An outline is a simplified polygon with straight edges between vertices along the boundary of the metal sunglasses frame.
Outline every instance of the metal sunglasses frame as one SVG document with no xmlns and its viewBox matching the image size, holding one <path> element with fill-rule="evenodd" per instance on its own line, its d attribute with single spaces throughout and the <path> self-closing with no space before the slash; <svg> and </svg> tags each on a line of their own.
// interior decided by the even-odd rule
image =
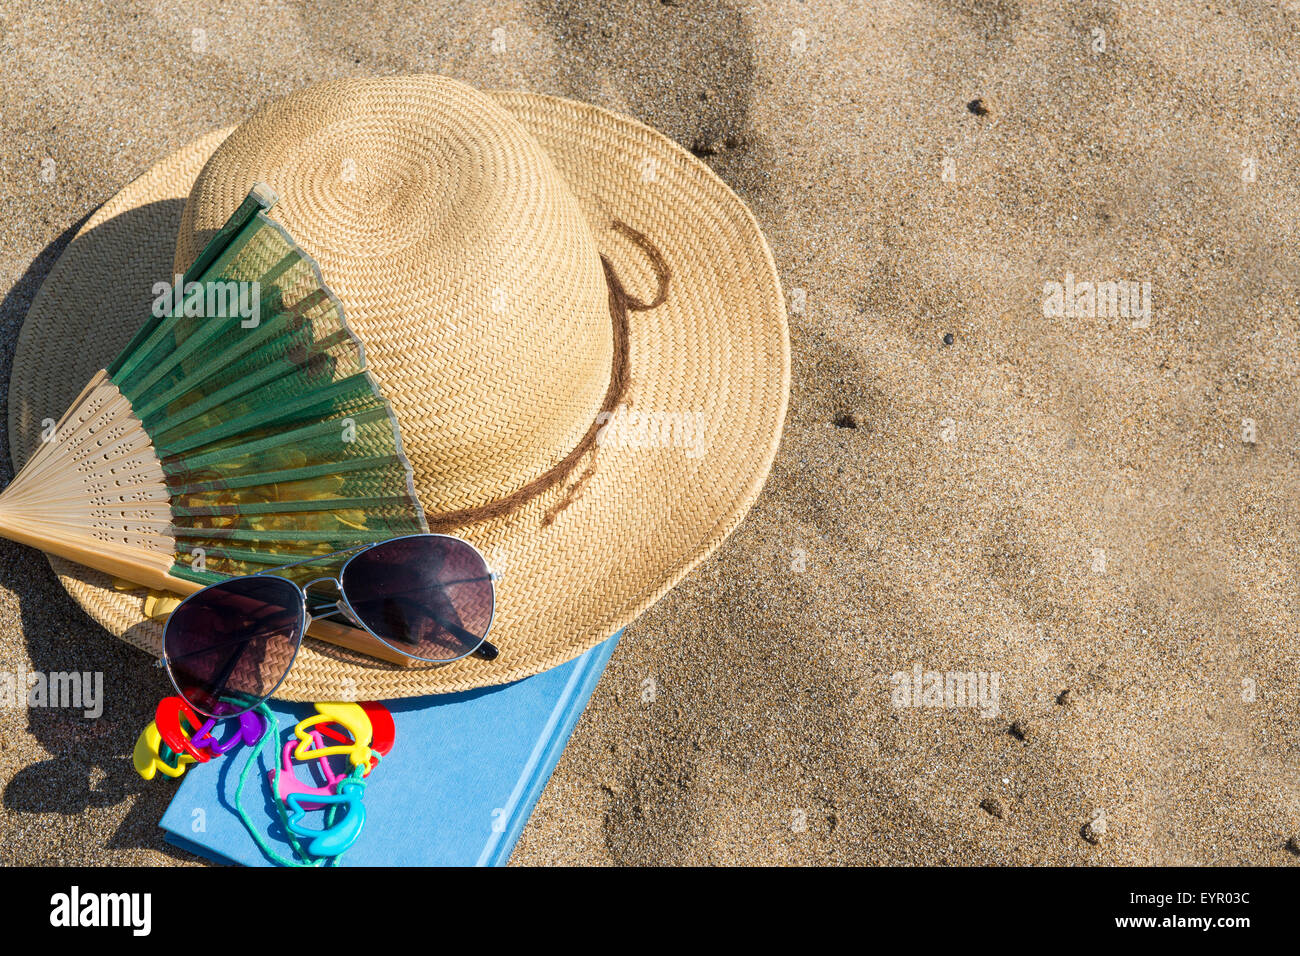
<svg viewBox="0 0 1300 956">
<path fill-rule="evenodd" d="M 160 661 L 177 693 L 198 711 L 208 717 L 233 717 L 253 709 L 274 695 L 292 669 L 308 628 L 312 622 L 341 614 L 352 624 L 370 635 L 387 647 L 413 660 L 439 665 L 452 663 L 474 654 L 489 660 L 495 659 L 499 652 L 497 647 L 486 640 L 495 616 L 495 583 L 498 577 L 481 551 L 470 542 L 453 534 L 421 533 L 400 536 L 340 550 L 269 568 L 250 575 L 239 575 L 205 587 L 186 597 L 172 612 L 164 629 Z M 487 626 L 475 646 L 457 657 L 437 660 L 420 657 L 390 643 L 362 622 L 349 602 L 342 583 L 348 567 L 355 558 L 378 546 L 412 538 L 446 538 L 468 546 L 482 561 L 487 572 L 487 580 L 493 582 L 492 603 Z M 167 633 L 174 615 L 187 603 L 210 589 L 227 585 L 232 581 L 259 577 L 270 577 L 287 582 L 297 590 L 301 602 L 293 652 L 288 664 L 276 684 L 262 697 L 240 710 L 232 710 L 217 714 L 208 713 L 181 690 L 167 652 Z M 324 560 L 354 551 L 336 574 L 312 579 L 300 584 L 276 572 Z M 317 613 L 308 607 L 308 588 L 323 581 L 335 584 L 340 599 L 322 607 L 323 613 Z"/>
</svg>

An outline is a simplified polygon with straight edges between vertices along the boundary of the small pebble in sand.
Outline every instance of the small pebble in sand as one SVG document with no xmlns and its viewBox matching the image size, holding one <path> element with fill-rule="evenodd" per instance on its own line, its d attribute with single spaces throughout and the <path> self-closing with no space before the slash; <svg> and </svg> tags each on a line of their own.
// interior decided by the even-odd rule
<svg viewBox="0 0 1300 956">
<path fill-rule="evenodd" d="M 1021 741 L 1027 741 L 1030 732 L 1029 725 L 1024 721 L 1018 719 L 1012 723 L 1009 728 L 1009 732 L 1012 736 Z"/>
<path fill-rule="evenodd" d="M 1003 805 L 1000 800 L 995 797 L 986 797 L 980 802 L 980 807 L 990 815 L 998 819 L 1003 819 L 1005 812 Z"/>
<path fill-rule="evenodd" d="M 976 98 L 967 104 L 968 110 L 973 114 L 979 116 L 987 115 L 989 111 L 981 98 Z"/>
<path fill-rule="evenodd" d="M 693 140 L 689 150 L 698 157 L 714 156 L 723 151 L 724 147 L 723 139 L 706 135 L 702 135 Z"/>
<path fill-rule="evenodd" d="M 745 137 L 735 134 L 725 134 L 715 131 L 706 131 L 694 139 L 690 147 L 691 152 L 700 157 L 716 156 L 726 151 L 740 149 L 746 145 Z"/>
<path fill-rule="evenodd" d="M 1081 834 L 1085 840 L 1094 845 L 1099 844 L 1107 830 L 1106 816 L 1104 810 L 1099 809 L 1094 811 L 1091 818 L 1081 829 Z"/>
<path fill-rule="evenodd" d="M 944 345 L 949 346 L 953 345 L 955 341 L 955 337 L 953 333 L 949 332 L 944 335 L 943 340 Z"/>
</svg>

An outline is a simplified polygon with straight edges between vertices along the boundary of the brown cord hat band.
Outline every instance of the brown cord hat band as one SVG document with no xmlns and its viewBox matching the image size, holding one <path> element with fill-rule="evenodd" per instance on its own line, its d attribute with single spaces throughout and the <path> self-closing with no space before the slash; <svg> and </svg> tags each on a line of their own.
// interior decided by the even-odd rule
<svg viewBox="0 0 1300 956">
<path fill-rule="evenodd" d="M 645 311 L 659 306 L 666 300 L 670 271 L 661 253 L 645 235 L 619 220 L 613 220 L 613 228 L 634 242 L 649 258 L 657 283 L 656 293 L 650 302 L 644 302 L 628 294 L 607 256 L 600 257 L 608 287 L 612 327 L 613 359 L 610 382 L 601 408 L 601 412 L 613 412 L 621 402 L 630 383 L 629 368 L 629 311 Z M 468 524 L 489 520 L 511 513 L 544 492 L 564 482 L 595 443 L 602 424 L 598 416 L 581 439 L 565 458 L 547 472 L 505 497 L 471 508 L 426 516 L 430 532 L 447 532 Z M 563 499 L 545 515 L 542 524 L 547 526 L 572 499 L 577 490 L 595 468 L 589 468 L 568 490 Z"/>
</svg>

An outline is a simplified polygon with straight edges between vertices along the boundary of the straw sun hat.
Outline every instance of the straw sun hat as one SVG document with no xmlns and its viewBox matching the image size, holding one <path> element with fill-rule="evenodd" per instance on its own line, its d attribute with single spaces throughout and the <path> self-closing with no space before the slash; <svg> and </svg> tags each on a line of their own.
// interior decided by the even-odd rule
<svg viewBox="0 0 1300 956">
<path fill-rule="evenodd" d="M 207 134 L 166 158 L 118 193 L 85 223 L 49 274 L 21 330 L 10 385 L 9 435 L 16 469 L 39 445 L 42 419 L 59 417 L 91 375 L 118 354 L 148 313 L 154 283 L 184 269 L 257 181 L 268 183 L 281 198 L 272 215 L 319 264 L 395 413 L 430 530 L 456 533 L 477 545 L 500 575 L 491 639 L 501 650 L 492 662 L 473 657 L 442 667 L 394 667 L 308 638 L 277 697 L 299 700 L 389 698 L 468 689 L 526 677 L 575 657 L 628 624 L 720 545 L 753 503 L 771 466 L 786 410 L 790 366 L 784 303 L 771 253 L 750 211 L 702 162 L 640 122 L 589 105 L 525 92 L 484 93 L 442 76 L 336 80 L 297 92 L 261 109 L 240 126 Z M 144 650 L 159 653 L 162 624 L 146 615 L 146 593 L 118 589 L 106 575 L 50 558 L 66 590 L 105 628 Z"/>
</svg>

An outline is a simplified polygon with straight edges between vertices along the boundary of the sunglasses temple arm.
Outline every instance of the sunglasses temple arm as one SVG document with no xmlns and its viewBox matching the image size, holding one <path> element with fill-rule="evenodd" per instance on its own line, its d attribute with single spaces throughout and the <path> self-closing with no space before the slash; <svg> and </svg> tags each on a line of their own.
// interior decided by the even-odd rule
<svg viewBox="0 0 1300 956">
<path fill-rule="evenodd" d="M 473 654 L 485 660 L 493 660 L 499 655 L 499 649 L 485 638 L 481 640 L 475 635 L 456 623 L 449 621 L 426 607 L 421 606 L 437 624 L 467 643 L 480 641 Z"/>
<path fill-rule="evenodd" d="M 249 639 L 245 637 L 207 646 L 200 650 L 188 654 L 171 656 L 167 656 L 166 660 L 179 662 L 198 655 L 209 653 L 212 651 L 241 644 L 247 644 Z"/>
<path fill-rule="evenodd" d="M 448 621 L 428 608 L 421 605 L 421 609 L 427 613 L 442 627 L 462 640 L 471 643 L 479 640 L 477 636 L 455 623 Z M 493 660 L 499 655 L 499 649 L 484 638 L 478 645 L 473 653 L 480 658 L 487 660 Z M 312 621 L 330 617 L 341 614 L 346 615 L 343 607 L 337 602 L 333 605 L 327 605 L 321 608 L 323 613 L 309 612 Z"/>
<path fill-rule="evenodd" d="M 421 607 L 442 627 L 462 640 L 470 643 L 481 640 L 475 635 L 456 623 L 447 620 L 428 607 Z M 499 655 L 499 649 L 493 644 L 484 638 L 480 642 L 474 651 L 474 655 L 486 660 L 493 660 Z"/>
<path fill-rule="evenodd" d="M 248 649 L 249 643 L 244 640 L 236 653 L 231 656 L 214 684 L 214 696 L 220 698 L 225 690 L 227 682 L 238 664 Z"/>
</svg>

